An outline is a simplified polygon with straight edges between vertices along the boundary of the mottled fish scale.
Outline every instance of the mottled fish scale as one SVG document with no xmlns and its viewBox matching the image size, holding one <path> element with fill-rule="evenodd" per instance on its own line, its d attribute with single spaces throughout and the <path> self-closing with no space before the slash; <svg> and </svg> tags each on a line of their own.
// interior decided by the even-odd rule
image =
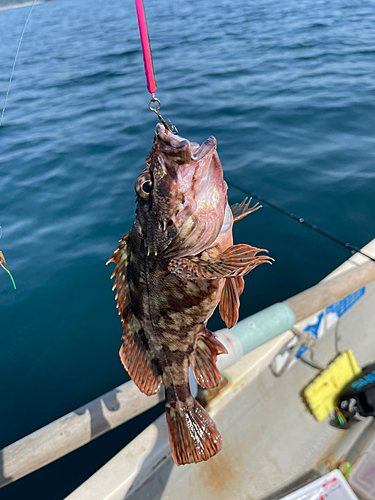
<svg viewBox="0 0 375 500">
<path fill-rule="evenodd" d="M 155 394 L 163 381 L 166 392 L 165 404 L 171 450 L 174 461 L 179 465 L 207 460 L 221 450 L 222 439 L 214 423 L 205 410 L 190 394 L 189 369 L 190 364 L 199 384 L 206 388 L 215 387 L 220 381 L 220 373 L 216 366 L 217 356 L 227 351 L 213 333 L 206 329 L 207 322 L 220 301 L 219 311 L 229 329 L 238 319 L 239 298 L 244 286 L 243 276 L 258 265 L 272 260 L 259 249 L 248 245 L 233 245 L 232 224 L 260 207 L 249 207 L 250 199 L 233 206 L 234 218 L 227 202 L 227 189 L 216 147 L 216 141 L 212 136 L 200 146 L 180 137 L 167 134 L 162 125 L 157 125 L 153 146 L 146 160 L 146 166 L 136 180 L 137 208 L 132 230 L 123 237 L 109 262 L 114 262 L 116 266 L 114 272 L 117 304 L 123 325 L 123 332 L 120 356 L 125 367 L 140 390 L 148 395 Z"/>
</svg>

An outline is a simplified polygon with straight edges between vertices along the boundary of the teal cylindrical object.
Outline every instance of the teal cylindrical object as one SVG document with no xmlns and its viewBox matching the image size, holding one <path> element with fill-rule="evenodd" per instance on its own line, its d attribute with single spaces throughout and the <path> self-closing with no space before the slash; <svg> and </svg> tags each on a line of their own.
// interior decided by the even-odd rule
<svg viewBox="0 0 375 500">
<path fill-rule="evenodd" d="M 283 303 L 277 303 L 238 322 L 237 325 L 230 331 L 240 340 L 243 350 L 243 355 L 266 343 L 294 326 L 296 319 L 294 314 L 290 307 Z"/>
</svg>

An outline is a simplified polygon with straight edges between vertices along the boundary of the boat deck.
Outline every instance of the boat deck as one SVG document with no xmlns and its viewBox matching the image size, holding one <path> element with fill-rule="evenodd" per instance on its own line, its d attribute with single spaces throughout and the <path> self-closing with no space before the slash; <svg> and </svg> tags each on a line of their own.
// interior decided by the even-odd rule
<svg viewBox="0 0 375 500">
<path fill-rule="evenodd" d="M 205 463 L 180 467 L 175 466 L 169 453 L 169 444 L 164 414 L 78 489 L 69 496 L 69 500 L 95 499 L 122 500 L 144 500 L 148 499 L 179 500 L 228 500 L 275 500 L 283 495 L 282 490 L 301 478 L 312 479 L 325 471 L 324 463 L 333 453 L 338 459 L 344 453 L 349 453 L 366 430 L 375 432 L 372 418 L 354 425 L 349 431 L 337 429 L 329 425 L 329 421 L 317 422 L 306 407 L 301 397 L 301 390 L 318 374 L 317 370 L 298 360 L 279 378 L 275 377 L 269 367 L 274 356 L 291 337 L 291 332 L 286 333 L 243 357 L 240 361 L 223 373 L 229 382 L 222 392 L 210 402 L 208 408 L 222 435 L 223 447 L 220 453 Z M 339 351 L 352 349 L 361 367 L 375 359 L 374 327 L 375 323 L 375 282 L 371 282 L 358 301 L 341 316 L 338 323 L 328 313 L 324 316 L 320 331 L 326 330 L 317 343 L 315 351 L 316 362 L 326 365 L 336 357 L 335 330 L 337 325 Z M 362 262 L 362 257 L 356 255 L 332 274 L 332 276 Z M 298 325 L 301 330 L 308 324 L 313 325 L 318 320 L 315 315 Z M 364 250 L 375 255 L 375 245 L 373 240 Z"/>
</svg>

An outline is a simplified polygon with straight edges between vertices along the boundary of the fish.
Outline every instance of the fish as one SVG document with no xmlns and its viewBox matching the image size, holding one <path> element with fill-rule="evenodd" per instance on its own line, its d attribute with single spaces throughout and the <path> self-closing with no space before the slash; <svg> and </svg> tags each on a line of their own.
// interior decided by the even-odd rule
<svg viewBox="0 0 375 500">
<path fill-rule="evenodd" d="M 247 199 L 231 208 L 228 203 L 227 188 L 217 150 L 217 141 L 212 135 L 200 145 L 169 132 L 162 124 L 157 124 L 152 147 L 135 184 L 136 200 L 136 214 L 131 230 L 123 236 L 108 263 L 116 264 L 111 278 L 115 278 L 113 289 L 123 329 L 120 357 L 123 365 L 138 388 L 148 396 L 158 393 L 163 382 L 165 390 L 165 410 L 172 458 L 177 465 L 202 462 L 217 454 L 222 448 L 222 438 L 215 424 L 206 411 L 190 393 L 189 370 L 190 365 L 197 381 L 202 388 L 216 388 L 222 377 L 216 365 L 217 356 L 228 352 L 216 335 L 205 326 L 219 303 L 219 313 L 229 329 L 238 321 L 239 298 L 244 288 L 244 276 L 260 264 L 273 261 L 263 250 L 246 244 L 233 245 L 232 224 L 260 208 L 258 204 L 252 207 Z"/>
</svg>

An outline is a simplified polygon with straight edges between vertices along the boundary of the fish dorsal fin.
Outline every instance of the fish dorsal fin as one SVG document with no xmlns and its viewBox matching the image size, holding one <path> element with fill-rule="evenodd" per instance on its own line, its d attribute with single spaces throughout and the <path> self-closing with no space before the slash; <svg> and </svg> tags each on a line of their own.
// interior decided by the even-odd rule
<svg viewBox="0 0 375 500">
<path fill-rule="evenodd" d="M 120 350 L 120 358 L 125 368 L 139 389 L 147 395 L 151 395 L 158 392 L 161 384 L 161 378 L 156 367 L 151 361 L 147 349 L 144 347 L 147 342 L 143 329 L 130 310 L 129 303 L 128 268 L 130 260 L 130 244 L 131 242 L 130 231 L 124 235 L 114 253 L 107 263 L 115 262 L 116 266 L 112 274 L 111 278 L 115 277 L 115 282 L 112 290 L 117 289 L 115 298 L 123 326 L 123 343 Z"/>
<path fill-rule="evenodd" d="M 245 275 L 260 264 L 273 261 L 271 257 L 264 255 L 259 255 L 257 253 L 267 251 L 245 244 L 234 245 L 226 249 L 219 257 L 208 260 L 198 257 L 187 257 L 172 259 L 168 266 L 169 271 L 185 279 L 217 279 L 231 277 L 237 277 Z"/>
<path fill-rule="evenodd" d="M 205 388 L 212 388 L 217 386 L 220 382 L 221 376 L 216 364 L 217 355 L 222 354 L 226 354 L 227 350 L 214 334 L 204 327 L 203 333 L 199 335 L 197 339 L 195 348 L 190 357 L 190 360 L 194 375 L 199 385 Z"/>
<path fill-rule="evenodd" d="M 134 322 L 132 321 L 124 327 L 123 342 L 119 352 L 120 358 L 125 368 L 134 382 L 141 391 L 148 396 L 150 396 L 159 392 L 161 383 L 161 377 L 156 367 L 149 358 L 148 352 L 145 348 L 144 341 L 145 334 L 142 328 L 136 332 L 133 326 Z"/>
<path fill-rule="evenodd" d="M 107 261 L 106 266 L 110 263 L 115 263 L 116 266 L 110 278 L 115 277 L 115 282 L 111 290 L 117 289 L 115 297 L 117 301 L 117 307 L 122 317 L 125 314 L 128 307 L 128 295 L 129 293 L 127 275 L 130 258 L 130 232 L 127 232 L 119 241 L 119 245 L 115 250 L 111 258 Z"/>
<path fill-rule="evenodd" d="M 237 203 L 232 206 L 231 207 L 233 218 L 233 222 L 236 222 L 240 220 L 246 216 L 254 212 L 262 207 L 258 202 L 253 206 L 254 207 L 249 208 L 252 198 L 245 198 L 241 203 Z"/>
<path fill-rule="evenodd" d="M 239 314 L 239 310 L 240 302 L 237 287 L 235 282 L 235 278 L 227 278 L 223 289 L 222 294 L 220 299 L 219 308 L 220 315 L 224 322 L 227 328 L 230 329 L 237 323 Z"/>
</svg>

